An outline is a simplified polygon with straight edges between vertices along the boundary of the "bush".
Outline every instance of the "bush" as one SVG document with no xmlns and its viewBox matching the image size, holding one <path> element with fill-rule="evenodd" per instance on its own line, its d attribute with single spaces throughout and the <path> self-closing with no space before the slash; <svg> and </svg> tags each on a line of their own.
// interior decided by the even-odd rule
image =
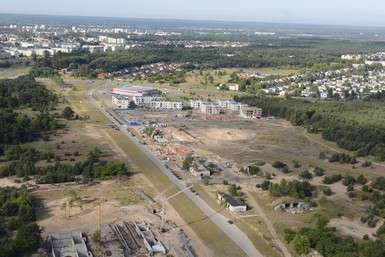
<svg viewBox="0 0 385 257">
<path fill-rule="evenodd" d="M 385 177 L 377 177 L 373 183 L 372 182 L 372 187 L 379 190 L 385 191 Z"/>
<path fill-rule="evenodd" d="M 223 180 L 223 185 L 229 185 L 229 182 L 227 180 Z"/>
<path fill-rule="evenodd" d="M 302 171 L 299 175 L 301 178 L 309 180 L 312 179 L 313 176 L 312 175 L 308 170 L 303 170 L 305 171 Z"/>
<path fill-rule="evenodd" d="M 79 152 L 77 151 L 76 151 L 72 154 L 75 156 L 79 156 Z"/>
<path fill-rule="evenodd" d="M 363 167 L 369 167 L 373 164 L 369 161 L 365 161 L 360 165 Z"/>
<path fill-rule="evenodd" d="M 347 192 L 355 191 L 354 190 L 354 186 L 352 185 L 348 185 L 347 188 Z"/>
<path fill-rule="evenodd" d="M 278 168 L 279 169 L 283 168 L 287 166 L 286 164 L 280 161 L 276 161 L 271 165 L 275 168 Z"/>
<path fill-rule="evenodd" d="M 378 219 L 374 219 L 374 218 L 370 220 L 368 220 L 368 225 L 371 229 L 372 228 L 376 227 L 376 223 L 377 224 L 379 220 Z"/>
<path fill-rule="evenodd" d="M 252 175 L 256 175 L 260 170 L 260 168 L 259 167 L 251 166 L 249 168 L 249 174 Z"/>
<path fill-rule="evenodd" d="M 343 163 L 355 164 L 357 162 L 355 157 L 350 156 L 349 154 L 341 153 L 333 153 L 329 158 L 329 162 L 338 162 L 342 164 Z"/>
<path fill-rule="evenodd" d="M 327 187 L 323 189 L 323 193 L 327 196 L 331 196 L 333 193 L 333 192 L 330 187 Z"/>
<path fill-rule="evenodd" d="M 367 180 L 362 174 L 357 177 L 357 181 L 355 181 L 359 184 L 363 185 L 367 183 Z"/>
<path fill-rule="evenodd" d="M 348 175 L 344 177 L 342 181 L 342 184 L 345 186 L 354 185 L 356 181 L 355 178 L 349 175 Z"/>
<path fill-rule="evenodd" d="M 261 185 L 261 189 L 265 191 L 268 190 L 271 183 L 270 181 L 266 180 L 264 181 L 263 181 Z"/>
<path fill-rule="evenodd" d="M 348 197 L 351 198 L 356 198 L 356 196 L 357 196 L 355 191 L 349 191 L 348 193 Z"/>
<path fill-rule="evenodd" d="M 298 168 L 302 166 L 301 165 L 298 160 L 293 160 L 292 162 L 294 166 L 294 168 Z"/>
<path fill-rule="evenodd" d="M 328 176 L 324 177 L 323 182 L 325 184 L 332 184 L 339 181 L 343 178 L 341 174 L 333 174 L 332 176 Z"/>
<path fill-rule="evenodd" d="M 325 196 L 321 196 L 319 199 L 319 204 L 322 205 L 326 204 L 328 201 L 328 200 Z"/>
<path fill-rule="evenodd" d="M 316 166 L 313 171 L 313 172 L 315 175 L 316 176 L 323 176 L 325 171 L 324 170 L 324 169 L 317 166 Z"/>
<path fill-rule="evenodd" d="M 282 168 L 282 172 L 285 173 L 289 173 L 290 171 L 287 166 L 285 166 Z"/>
<path fill-rule="evenodd" d="M 202 181 L 203 185 L 207 186 L 210 185 L 210 181 L 208 177 L 206 177 L 202 179 Z"/>
</svg>

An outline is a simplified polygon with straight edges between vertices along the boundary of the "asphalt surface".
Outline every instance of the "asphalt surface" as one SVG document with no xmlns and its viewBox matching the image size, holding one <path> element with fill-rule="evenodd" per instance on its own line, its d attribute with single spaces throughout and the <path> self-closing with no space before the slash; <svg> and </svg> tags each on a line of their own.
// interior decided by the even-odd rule
<svg viewBox="0 0 385 257">
<path fill-rule="evenodd" d="M 254 246 L 248 238 L 236 225 L 228 223 L 228 219 L 215 211 L 208 205 L 198 196 L 194 193 L 189 190 L 182 192 L 193 201 L 205 214 L 209 218 L 228 236 L 244 251 L 247 256 L 254 257 L 264 257 Z M 138 139 L 134 137 L 128 132 L 126 127 L 119 124 L 92 96 L 95 89 L 94 88 L 87 91 L 87 99 L 92 103 L 114 124 L 119 127 L 121 132 L 125 134 L 130 140 L 134 142 L 139 149 L 151 160 L 156 164 L 159 169 L 167 175 L 172 182 L 182 190 L 186 189 L 186 184 L 181 181 L 174 176 L 169 169 L 166 168 L 163 163 L 144 146 L 140 143 Z"/>
</svg>

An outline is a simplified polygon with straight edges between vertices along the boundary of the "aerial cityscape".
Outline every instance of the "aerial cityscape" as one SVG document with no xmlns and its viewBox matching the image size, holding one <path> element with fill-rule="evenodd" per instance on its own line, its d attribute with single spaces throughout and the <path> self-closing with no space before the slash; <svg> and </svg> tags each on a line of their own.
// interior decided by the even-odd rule
<svg viewBox="0 0 385 257">
<path fill-rule="evenodd" d="M 0 19 L 0 257 L 132 257 L 136 256 L 199 257 L 223 256 L 280 257 L 384 257 L 385 251 L 385 21 L 381 15 L 383 4 L 370 0 L 363 7 L 343 0 L 330 10 L 331 1 L 312 3 L 300 0 L 292 6 L 285 2 L 256 4 L 252 1 L 242 0 L 236 5 L 228 0 L 207 3 L 200 0 L 186 4 L 181 1 L 167 0 L 163 3 L 140 2 L 135 5 L 114 0 L 107 4 L 96 1 L 69 1 L 65 3 L 21 0 L 4 3 Z"/>
</svg>

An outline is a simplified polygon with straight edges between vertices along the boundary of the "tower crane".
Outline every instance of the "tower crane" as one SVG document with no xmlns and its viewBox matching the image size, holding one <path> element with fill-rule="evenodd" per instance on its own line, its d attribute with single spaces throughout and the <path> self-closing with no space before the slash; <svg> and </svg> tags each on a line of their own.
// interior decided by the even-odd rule
<svg viewBox="0 0 385 257">
<path fill-rule="evenodd" d="M 160 229 L 161 232 L 164 232 L 165 230 L 165 203 L 172 198 L 189 189 L 193 187 L 193 185 L 190 186 L 185 188 L 186 189 L 181 190 L 178 192 L 168 197 L 165 196 L 165 195 L 161 198 L 162 204 L 161 217 L 162 221 Z"/>
</svg>

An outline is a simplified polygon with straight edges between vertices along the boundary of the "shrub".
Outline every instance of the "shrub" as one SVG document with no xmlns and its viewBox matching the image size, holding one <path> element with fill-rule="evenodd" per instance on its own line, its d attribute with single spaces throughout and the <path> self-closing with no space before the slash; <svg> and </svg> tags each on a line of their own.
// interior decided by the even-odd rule
<svg viewBox="0 0 385 257">
<path fill-rule="evenodd" d="M 292 162 L 294 166 L 294 168 L 298 168 L 302 166 L 301 165 L 298 160 L 293 160 Z"/>
<path fill-rule="evenodd" d="M 310 178 L 311 180 L 313 176 L 312 175 L 308 170 L 303 170 L 305 171 L 302 171 L 299 175 L 301 178 L 310 180 Z"/>
<path fill-rule="evenodd" d="M 328 201 L 328 200 L 325 196 L 321 196 L 319 199 L 319 204 L 322 205 L 326 204 Z"/>
<path fill-rule="evenodd" d="M 355 191 L 349 191 L 348 193 L 348 197 L 351 198 L 355 198 L 357 196 Z"/>
<path fill-rule="evenodd" d="M 249 174 L 252 175 L 256 175 L 260 170 L 260 168 L 259 167 L 251 166 L 249 168 Z"/>
<path fill-rule="evenodd" d="M 358 176 L 356 182 L 359 184 L 363 185 L 367 183 L 367 180 L 362 174 Z"/>
<path fill-rule="evenodd" d="M 327 187 L 323 189 L 323 193 L 327 196 L 331 196 L 333 193 L 333 192 L 330 187 Z"/>
<path fill-rule="evenodd" d="M 349 175 L 348 175 L 344 177 L 342 183 L 345 187 L 346 186 L 354 185 L 356 181 L 355 178 Z"/>
<path fill-rule="evenodd" d="M 278 168 L 279 169 L 283 168 L 287 166 L 286 164 L 280 161 L 276 161 L 271 165 L 275 168 Z"/>
<path fill-rule="evenodd" d="M 315 175 L 316 176 L 323 176 L 325 171 L 324 170 L 324 169 L 317 166 L 316 166 L 313 171 L 313 172 Z"/>
<path fill-rule="evenodd" d="M 290 171 L 287 166 L 284 166 L 282 170 L 283 173 L 289 173 Z"/>
<path fill-rule="evenodd" d="M 333 174 L 332 176 L 328 176 L 324 177 L 323 182 L 323 183 L 328 184 L 332 184 L 341 180 L 342 179 L 342 175 L 340 174 Z"/>
<path fill-rule="evenodd" d="M 264 181 L 263 181 L 261 185 L 261 189 L 265 191 L 268 190 L 271 183 L 270 181 L 266 180 Z"/>
<path fill-rule="evenodd" d="M 229 185 L 229 182 L 227 180 L 223 180 L 223 185 Z"/>
<path fill-rule="evenodd" d="M 369 167 L 373 164 L 369 161 L 365 161 L 360 165 L 363 167 Z"/>
</svg>

